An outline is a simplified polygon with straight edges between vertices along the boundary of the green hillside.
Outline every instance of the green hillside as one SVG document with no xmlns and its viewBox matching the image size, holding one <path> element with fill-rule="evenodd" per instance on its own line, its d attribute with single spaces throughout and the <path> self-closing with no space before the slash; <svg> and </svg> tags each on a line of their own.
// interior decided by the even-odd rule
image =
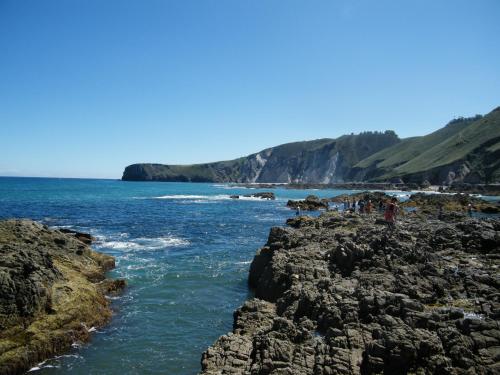
<svg viewBox="0 0 500 375">
<path fill-rule="evenodd" d="M 459 160 L 464 160 L 475 150 L 486 144 L 490 141 L 495 141 L 489 148 L 496 147 L 500 144 L 500 108 L 484 117 L 475 121 L 442 142 L 431 147 L 426 147 L 423 153 L 397 168 L 396 173 L 406 174 L 413 173 L 441 166 L 447 165 Z M 485 152 L 489 151 L 485 147 Z"/>
<path fill-rule="evenodd" d="M 456 168 L 469 173 L 472 169 L 480 179 L 490 180 L 498 180 L 498 153 L 500 149 L 500 107 L 485 116 L 477 116 L 470 118 L 460 118 L 452 121 L 443 128 L 426 136 L 403 139 L 400 143 L 382 150 L 359 162 L 353 169 L 352 175 L 353 179 L 374 180 L 385 180 L 397 177 L 409 179 L 413 176 L 434 178 L 446 172 L 442 167 L 456 165 Z"/>
<path fill-rule="evenodd" d="M 376 132 L 366 132 L 342 136 L 336 139 L 325 138 L 316 140 L 290 143 L 266 149 L 254 154 L 234 160 L 192 165 L 170 165 L 143 163 L 133 164 L 126 167 L 122 179 L 132 181 L 178 181 L 201 182 L 268 182 L 291 183 L 331 183 L 351 181 L 386 181 L 395 179 L 418 183 L 427 180 L 433 184 L 450 184 L 454 182 L 487 183 L 500 181 L 500 107 L 485 116 L 455 119 L 442 128 L 428 135 L 400 140 L 394 131 Z"/>
<path fill-rule="evenodd" d="M 407 162 L 420 155 L 425 150 L 439 144 L 460 131 L 469 125 L 480 117 L 475 117 L 471 118 L 462 118 L 452 121 L 442 128 L 428 135 L 403 139 L 400 143 L 374 154 L 358 163 L 355 167 L 366 168 L 376 163 L 377 168 L 385 169 L 394 168 Z"/>
</svg>

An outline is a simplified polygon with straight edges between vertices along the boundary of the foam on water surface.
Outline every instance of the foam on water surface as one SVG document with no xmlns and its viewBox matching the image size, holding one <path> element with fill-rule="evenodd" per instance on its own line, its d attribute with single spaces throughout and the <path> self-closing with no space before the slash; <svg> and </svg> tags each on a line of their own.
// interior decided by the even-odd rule
<svg viewBox="0 0 500 375">
<path fill-rule="evenodd" d="M 188 240 L 171 236 L 165 236 L 167 237 L 147 238 L 137 238 L 124 241 L 116 240 L 101 240 L 96 243 L 96 247 L 101 250 L 108 249 L 118 250 L 126 252 L 128 251 L 145 250 L 151 251 L 175 247 L 186 246 L 190 243 Z"/>
</svg>

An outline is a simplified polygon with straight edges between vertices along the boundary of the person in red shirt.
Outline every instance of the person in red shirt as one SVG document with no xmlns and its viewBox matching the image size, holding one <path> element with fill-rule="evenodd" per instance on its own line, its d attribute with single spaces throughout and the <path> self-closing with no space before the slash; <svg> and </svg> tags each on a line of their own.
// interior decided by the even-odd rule
<svg viewBox="0 0 500 375">
<path fill-rule="evenodd" d="M 394 196 L 389 203 L 386 206 L 384 217 L 389 226 L 389 227 L 394 228 L 396 219 L 396 216 L 399 208 L 397 205 L 397 200 Z"/>
</svg>

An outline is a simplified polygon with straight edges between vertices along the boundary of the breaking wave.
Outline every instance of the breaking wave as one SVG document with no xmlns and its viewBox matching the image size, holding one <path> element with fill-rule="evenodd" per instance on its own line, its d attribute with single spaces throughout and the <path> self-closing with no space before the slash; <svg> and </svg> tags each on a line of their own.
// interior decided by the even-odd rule
<svg viewBox="0 0 500 375">
<path fill-rule="evenodd" d="M 104 248 L 123 251 L 125 252 L 129 251 L 144 250 L 157 250 L 174 247 L 185 246 L 189 245 L 191 243 L 188 240 L 171 236 L 165 236 L 167 237 L 149 238 L 137 238 L 125 241 L 119 240 L 114 240 L 108 241 L 102 240 L 95 245 L 99 248 Z"/>
<path fill-rule="evenodd" d="M 219 194 L 221 195 L 167 195 L 152 197 L 152 199 L 178 200 L 191 201 L 213 201 L 230 200 L 239 201 L 237 200 L 244 201 L 266 201 L 266 199 L 262 199 L 258 197 L 247 197 L 240 194 L 238 199 L 233 198 L 229 195 L 225 195 Z"/>
</svg>

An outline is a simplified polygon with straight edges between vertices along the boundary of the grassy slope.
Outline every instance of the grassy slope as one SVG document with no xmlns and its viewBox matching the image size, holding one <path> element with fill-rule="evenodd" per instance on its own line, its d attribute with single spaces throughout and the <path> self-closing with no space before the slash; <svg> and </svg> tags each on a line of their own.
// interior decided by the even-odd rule
<svg viewBox="0 0 500 375">
<path fill-rule="evenodd" d="M 394 168 L 411 160 L 430 147 L 434 147 L 447 139 L 466 127 L 471 122 L 467 121 L 460 121 L 458 122 L 452 122 L 443 128 L 436 131 L 426 136 L 414 137 L 404 139 L 399 143 L 393 146 L 384 149 L 359 162 L 355 167 L 366 168 L 377 162 L 377 167 L 386 169 L 390 168 Z"/>
<path fill-rule="evenodd" d="M 500 137 L 500 109 L 497 109 L 481 119 L 474 122 L 442 142 L 432 147 L 426 147 L 423 153 L 397 168 L 395 172 L 399 174 L 407 174 L 414 173 L 450 164 L 456 161 L 465 159 L 467 155 L 478 148 L 485 143 L 497 137 Z M 499 142 L 497 142 L 488 148 L 497 148 Z M 486 147 L 484 151 L 489 151 Z"/>
</svg>

